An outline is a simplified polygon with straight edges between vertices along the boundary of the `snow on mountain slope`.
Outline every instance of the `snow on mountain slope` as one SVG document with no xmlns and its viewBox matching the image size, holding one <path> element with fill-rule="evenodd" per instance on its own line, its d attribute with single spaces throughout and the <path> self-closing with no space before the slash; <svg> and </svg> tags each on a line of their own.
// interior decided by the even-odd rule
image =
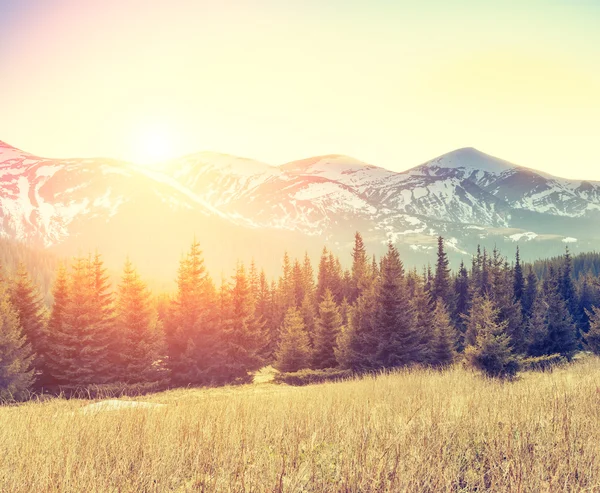
<svg viewBox="0 0 600 493">
<path fill-rule="evenodd" d="M 394 172 L 342 155 L 319 156 L 276 166 L 228 155 L 204 152 L 164 163 L 156 170 L 108 159 L 41 159 L 0 142 L 0 234 L 45 245 L 56 245 L 70 238 L 96 234 L 94 228 L 116 235 L 127 235 L 142 222 L 148 232 L 170 230 L 161 241 L 168 242 L 198 228 L 210 218 L 215 248 L 224 248 L 230 240 L 222 231 L 234 231 L 238 241 L 244 242 L 248 231 L 259 232 L 259 236 L 272 232 L 292 233 L 319 243 L 346 244 L 354 231 L 362 231 L 372 242 L 381 245 L 390 240 L 407 246 L 408 250 L 419 253 L 431 251 L 433 237 L 442 233 L 455 253 L 469 251 L 473 244 L 486 241 L 525 242 L 532 247 L 553 241 L 564 247 L 564 242 L 577 237 L 576 245 L 584 245 L 587 238 L 595 238 L 600 212 L 600 183 L 566 180 L 510 163 L 469 148 L 457 150 L 403 172 Z"/>
</svg>

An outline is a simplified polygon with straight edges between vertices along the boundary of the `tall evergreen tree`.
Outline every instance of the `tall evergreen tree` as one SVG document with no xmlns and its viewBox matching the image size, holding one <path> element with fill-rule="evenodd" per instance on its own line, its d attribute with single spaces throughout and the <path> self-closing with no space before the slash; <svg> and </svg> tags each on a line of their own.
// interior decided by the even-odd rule
<svg viewBox="0 0 600 493">
<path fill-rule="evenodd" d="M 568 247 L 566 247 L 565 254 L 563 258 L 562 267 L 559 274 L 559 288 L 560 294 L 564 301 L 574 321 L 576 320 L 577 312 L 577 298 L 573 278 L 573 260 Z"/>
<path fill-rule="evenodd" d="M 106 383 L 114 377 L 115 362 L 110 351 L 114 342 L 114 333 L 107 326 L 101 301 L 105 301 L 102 280 L 97 281 L 98 273 L 93 262 L 88 258 L 78 257 L 72 264 L 70 277 L 68 302 L 63 313 L 62 329 L 53 335 L 51 374 L 54 381 L 63 384 L 85 385 Z"/>
<path fill-rule="evenodd" d="M 586 335 L 586 341 L 589 348 L 595 355 L 600 355 L 600 307 L 593 307 L 588 312 L 588 317 L 590 326 L 589 330 Z"/>
<path fill-rule="evenodd" d="M 247 379 L 250 372 L 258 370 L 263 362 L 261 355 L 264 336 L 264 322 L 256 317 L 250 286 L 246 276 L 244 267 L 241 263 L 236 270 L 231 292 L 231 316 L 224 326 L 223 335 L 223 356 L 221 374 L 225 381 L 232 381 L 239 378 Z"/>
<path fill-rule="evenodd" d="M 470 305 L 470 282 L 467 270 L 463 262 L 461 263 L 458 274 L 454 281 L 455 303 L 452 318 L 453 324 L 457 327 L 459 331 L 457 344 L 457 348 L 461 351 L 464 347 L 464 334 L 466 330 L 465 321 Z"/>
<path fill-rule="evenodd" d="M 561 295 L 560 288 L 560 278 L 551 266 L 547 280 L 544 283 L 544 291 L 545 301 L 548 307 L 547 317 L 548 331 L 548 338 L 546 344 L 545 353 L 550 354 L 559 353 L 569 359 L 571 359 L 577 347 L 576 328 L 568 309 L 567 304 Z"/>
<path fill-rule="evenodd" d="M 546 353 L 546 349 L 548 337 L 548 329 L 547 316 L 548 308 L 546 303 L 541 296 L 536 296 L 530 311 L 530 314 L 527 320 L 526 331 L 526 337 L 528 349 L 527 351 L 530 356 L 541 356 Z"/>
<path fill-rule="evenodd" d="M 341 368 L 356 370 L 364 370 L 373 369 L 380 366 L 377 361 L 378 339 L 378 329 L 376 320 L 378 304 L 375 285 L 373 282 L 360 296 L 350 311 L 348 325 L 344 326 L 338 337 L 336 352 L 336 359 Z"/>
<path fill-rule="evenodd" d="M 513 274 L 513 290 L 515 299 L 520 302 L 523 296 L 525 287 L 525 280 L 522 266 L 520 256 L 520 251 L 517 245 L 515 264 Z"/>
<path fill-rule="evenodd" d="M 19 323 L 27 340 L 31 344 L 35 357 L 32 363 L 36 378 L 36 385 L 42 385 L 48 382 L 48 371 L 45 363 L 48 346 L 46 327 L 47 312 L 41 295 L 29 275 L 24 265 L 20 263 L 10 286 L 10 302 L 15 309 L 19 318 Z"/>
<path fill-rule="evenodd" d="M 416 277 L 412 295 L 410 298 L 411 307 L 414 314 L 414 334 L 418 339 L 421 350 L 419 353 L 419 362 L 425 364 L 433 363 L 433 347 L 435 334 L 433 325 L 434 311 L 432 308 L 431 296 L 426 291 L 420 279 Z M 442 300 L 437 300 L 439 301 L 443 304 Z"/>
<path fill-rule="evenodd" d="M 65 331 L 65 316 L 68 310 L 69 298 L 69 279 L 66 266 L 60 263 L 52 290 L 53 302 L 47 326 L 47 349 L 45 355 L 45 359 L 47 374 L 45 379 L 46 383 L 55 384 L 57 380 L 52 376 L 59 374 L 63 366 L 68 363 L 63 359 L 66 354 L 62 346 L 63 342 L 67 341 L 68 335 Z"/>
<path fill-rule="evenodd" d="M 355 241 L 352 253 L 352 281 L 351 292 L 348 300 L 350 304 L 354 303 L 362 293 L 364 289 L 368 286 L 369 280 L 369 264 L 365 246 L 362 237 L 359 232 L 356 232 L 355 237 Z"/>
<path fill-rule="evenodd" d="M 451 296 L 451 283 L 449 263 L 447 255 L 444 249 L 444 239 L 440 236 L 438 239 L 438 246 L 436 267 L 433 285 L 432 299 L 435 301 L 440 300 L 448 306 L 450 306 L 452 301 Z"/>
<path fill-rule="evenodd" d="M 536 275 L 534 271 L 530 266 L 528 271 L 526 285 L 521 301 L 523 312 L 524 317 L 527 318 L 531 315 L 535 301 L 538 295 L 538 280 Z"/>
<path fill-rule="evenodd" d="M 452 364 L 455 358 L 455 348 L 457 343 L 456 332 L 450 321 L 450 318 L 447 309 L 441 300 L 437 300 L 434 312 L 432 318 L 432 326 L 433 336 L 430 343 L 431 350 L 430 363 L 437 367 L 444 368 Z"/>
<path fill-rule="evenodd" d="M 376 324 L 378 336 L 378 347 L 376 357 L 377 363 L 383 367 L 394 367 L 408 365 L 420 361 L 423 349 L 415 332 L 414 321 L 414 314 L 406 294 L 403 266 L 397 250 L 390 242 L 388 246 L 388 251 L 382 260 L 381 273 L 381 280 L 378 285 L 377 300 Z"/>
<path fill-rule="evenodd" d="M 316 328 L 312 358 L 313 362 L 313 368 L 330 368 L 335 367 L 337 363 L 335 355 L 336 343 L 337 338 L 342 328 L 342 318 L 340 314 L 339 309 L 333 298 L 331 291 L 327 290 L 323 300 L 319 305 L 319 313 L 316 322 Z"/>
<path fill-rule="evenodd" d="M 488 297 L 482 299 L 478 308 L 472 307 L 471 312 L 472 317 L 475 310 L 479 311 L 475 342 L 467 347 L 465 351 L 467 359 L 473 367 L 482 371 L 490 377 L 509 378 L 515 375 L 518 370 L 518 361 L 512 352 L 510 338 L 506 333 L 506 322 L 498 323 L 499 311 Z"/>
<path fill-rule="evenodd" d="M 206 271 L 199 243 L 194 239 L 188 254 L 181 260 L 177 282 L 177 293 L 173 299 L 169 317 L 165 326 L 165 331 L 168 353 L 168 363 L 172 380 L 179 385 L 188 385 L 209 384 L 221 380 L 219 355 L 220 345 L 216 307 L 216 295 L 213 283 Z"/>
<path fill-rule="evenodd" d="M 285 372 L 294 372 L 309 367 L 311 352 L 309 342 L 301 316 L 297 308 L 291 306 L 286 313 L 281 330 L 281 336 L 276 354 L 276 360 L 275 365 L 278 370 Z"/>
<path fill-rule="evenodd" d="M 140 278 L 132 263 L 127 259 L 125 264 L 121 281 L 118 287 L 115 321 L 119 355 L 118 362 L 118 379 L 124 382 L 155 382 L 161 377 L 159 362 L 164 355 L 164 339 L 161 326 L 156 312 L 151 302 L 151 296 L 146 285 Z"/>
<path fill-rule="evenodd" d="M 20 324 L 18 312 L 12 305 L 5 286 L 0 281 L 0 402 L 14 400 L 21 400 L 26 398 L 28 391 L 34 383 L 34 375 L 31 366 L 34 357 L 31 346 L 27 341 Z"/>
</svg>

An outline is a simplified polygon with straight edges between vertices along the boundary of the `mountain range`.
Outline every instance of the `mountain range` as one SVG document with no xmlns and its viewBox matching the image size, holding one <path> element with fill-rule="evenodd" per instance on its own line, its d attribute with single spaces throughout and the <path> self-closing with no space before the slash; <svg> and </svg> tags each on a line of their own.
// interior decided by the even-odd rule
<svg viewBox="0 0 600 493">
<path fill-rule="evenodd" d="M 307 252 L 316 258 L 325 244 L 341 254 L 350 250 L 355 230 L 362 233 L 371 252 L 381 254 L 390 239 L 398 246 L 407 265 L 419 265 L 433 260 L 436 236 L 443 235 L 452 259 L 468 261 L 477 243 L 489 248 L 495 245 L 511 257 L 518 242 L 526 259 L 562 253 L 566 245 L 575 250 L 593 250 L 600 237 L 600 183 L 562 179 L 487 155 L 473 148 L 458 149 L 403 172 L 395 172 L 342 155 L 320 156 L 275 166 L 235 156 L 204 152 L 165 162 L 151 168 L 111 159 L 50 159 L 37 157 L 0 141 L 0 235 L 52 250 L 61 255 L 74 255 L 98 249 L 111 264 L 118 266 L 128 254 L 144 271 L 160 276 L 173 276 L 181 254 L 196 235 L 205 250 L 206 261 L 214 275 L 228 275 L 237 258 L 247 261 L 252 257 L 274 275 L 285 248 L 295 257 Z"/>
</svg>

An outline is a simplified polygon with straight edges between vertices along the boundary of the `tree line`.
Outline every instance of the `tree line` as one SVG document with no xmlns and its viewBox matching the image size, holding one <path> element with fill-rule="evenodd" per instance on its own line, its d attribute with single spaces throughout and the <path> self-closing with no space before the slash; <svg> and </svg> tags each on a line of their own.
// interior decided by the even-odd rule
<svg viewBox="0 0 600 493">
<path fill-rule="evenodd" d="M 232 277 L 216 285 L 206 270 L 199 243 L 195 239 L 179 266 L 176 292 L 154 297 L 129 260 L 125 262 L 120 282 L 113 291 L 100 254 L 76 258 L 67 266 L 59 266 L 52 290 L 53 302 L 48 309 L 35 282 L 22 264 L 13 276 L 0 278 L 0 399 L 20 399 L 32 390 L 122 382 L 130 385 L 165 381 L 170 386 L 211 385 L 248 381 L 252 372 L 270 363 L 283 372 L 339 368 L 362 372 L 416 365 L 443 368 L 460 359 L 494 377 L 514 376 L 523 358 L 556 355 L 569 359 L 581 348 L 599 349 L 600 341 L 600 280 L 588 274 L 575 280 L 571 253 L 549 263 L 543 279 L 539 280 L 532 266 L 524 266 L 518 252 L 511 263 L 497 251 L 477 250 L 469 266 L 462 263 L 457 271 L 451 273 L 443 239 L 439 238 L 436 264 L 421 271 L 405 269 L 397 249 L 390 242 L 386 253 L 380 260 L 368 255 L 360 233 L 356 233 L 350 269 L 343 269 L 339 258 L 324 247 L 315 275 L 310 258 L 292 259 L 285 253 L 279 278 L 270 280 L 253 262 L 247 267 L 239 262 Z"/>
</svg>

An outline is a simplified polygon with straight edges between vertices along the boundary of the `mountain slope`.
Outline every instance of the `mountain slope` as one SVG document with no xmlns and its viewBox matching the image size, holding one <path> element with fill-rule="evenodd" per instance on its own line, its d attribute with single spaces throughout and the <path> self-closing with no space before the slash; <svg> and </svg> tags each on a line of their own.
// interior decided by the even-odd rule
<svg viewBox="0 0 600 493">
<path fill-rule="evenodd" d="M 599 238 L 596 229 L 600 215 L 600 183 L 565 180 L 501 160 L 470 148 L 456 150 L 401 173 L 394 172 L 341 155 L 320 156 L 275 166 L 243 158 L 214 153 L 199 153 L 165 163 L 155 170 L 109 159 L 43 159 L 0 142 L 0 235 L 71 254 L 97 248 L 119 263 L 127 253 L 142 255 L 141 263 L 155 270 L 174 271 L 179 254 L 196 233 L 210 256 L 220 259 L 212 265 L 213 270 L 229 266 L 237 259 L 254 255 L 274 265 L 285 247 L 296 255 L 307 249 L 316 255 L 324 243 L 344 251 L 351 244 L 353 231 L 360 230 L 373 250 L 380 253 L 390 239 L 404 252 L 407 262 L 422 262 L 432 253 L 436 235 L 445 235 L 449 249 L 457 255 L 472 250 L 478 242 L 485 245 L 523 243 L 525 257 L 556 253 L 568 243 L 574 248 L 591 249 Z M 163 260 L 170 255 L 168 269 Z"/>
</svg>

